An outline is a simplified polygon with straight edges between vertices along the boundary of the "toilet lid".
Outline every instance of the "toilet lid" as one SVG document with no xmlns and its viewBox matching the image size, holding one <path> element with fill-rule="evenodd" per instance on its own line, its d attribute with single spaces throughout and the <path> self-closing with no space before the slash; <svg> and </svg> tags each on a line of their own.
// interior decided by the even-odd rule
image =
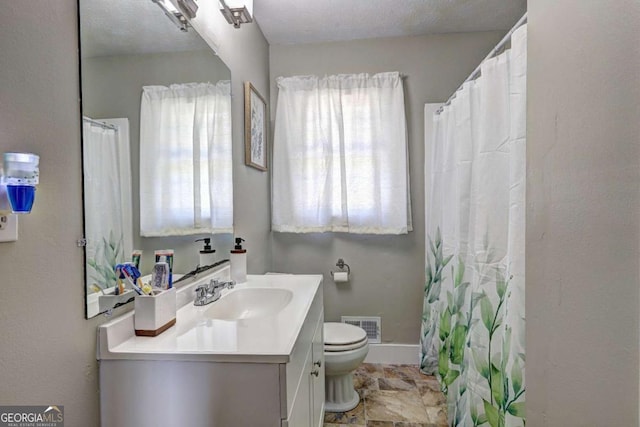
<svg viewBox="0 0 640 427">
<path fill-rule="evenodd" d="M 366 332 L 361 328 L 350 324 L 333 322 L 324 323 L 324 338 L 325 348 L 330 347 L 334 348 L 334 351 L 338 351 L 335 346 L 349 346 L 357 344 L 356 348 L 362 346 L 367 340 Z"/>
</svg>

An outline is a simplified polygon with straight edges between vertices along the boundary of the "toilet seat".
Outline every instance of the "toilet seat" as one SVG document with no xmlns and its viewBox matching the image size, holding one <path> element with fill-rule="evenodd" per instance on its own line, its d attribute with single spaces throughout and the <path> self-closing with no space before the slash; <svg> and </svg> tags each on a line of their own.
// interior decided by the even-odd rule
<svg viewBox="0 0 640 427">
<path fill-rule="evenodd" d="M 360 342 L 348 345 L 342 345 L 344 346 L 336 345 L 325 345 L 324 349 L 326 353 L 327 352 L 343 352 L 358 349 L 366 345 L 368 341 L 366 339 Z"/>
<path fill-rule="evenodd" d="M 330 322 L 324 323 L 324 348 L 325 352 L 341 352 L 353 350 L 363 347 L 368 343 L 368 339 L 366 333 L 363 329 L 356 326 L 344 323 Z"/>
</svg>

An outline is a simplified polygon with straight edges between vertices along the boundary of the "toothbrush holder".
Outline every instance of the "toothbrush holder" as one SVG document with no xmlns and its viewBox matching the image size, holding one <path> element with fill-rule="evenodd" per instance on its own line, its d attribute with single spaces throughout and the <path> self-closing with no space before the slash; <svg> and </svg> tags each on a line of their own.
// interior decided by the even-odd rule
<svg viewBox="0 0 640 427">
<path fill-rule="evenodd" d="M 146 336 L 153 337 L 158 335 L 168 329 L 176 323 L 176 288 L 171 288 L 167 290 L 159 291 L 153 295 L 137 295 L 135 298 L 134 328 L 136 336 Z"/>
</svg>

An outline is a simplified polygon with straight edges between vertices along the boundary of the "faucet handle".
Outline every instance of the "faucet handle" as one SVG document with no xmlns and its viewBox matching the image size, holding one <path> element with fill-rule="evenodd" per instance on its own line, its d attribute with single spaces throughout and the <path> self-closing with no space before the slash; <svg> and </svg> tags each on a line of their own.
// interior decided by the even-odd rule
<svg viewBox="0 0 640 427">
<path fill-rule="evenodd" d="M 206 297 L 207 291 L 207 286 L 205 285 L 199 285 L 195 290 L 197 299 L 203 299 Z"/>
<path fill-rule="evenodd" d="M 230 280 L 227 284 L 228 289 L 232 289 L 234 288 L 236 284 L 235 280 Z"/>
<path fill-rule="evenodd" d="M 208 285 L 207 286 L 209 292 L 212 293 L 220 286 L 220 283 L 218 279 L 211 279 Z"/>
</svg>

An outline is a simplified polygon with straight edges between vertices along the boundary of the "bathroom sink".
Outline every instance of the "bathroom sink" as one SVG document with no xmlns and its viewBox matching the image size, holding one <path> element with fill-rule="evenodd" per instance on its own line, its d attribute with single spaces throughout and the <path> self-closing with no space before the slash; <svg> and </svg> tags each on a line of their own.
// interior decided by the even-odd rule
<svg viewBox="0 0 640 427">
<path fill-rule="evenodd" d="M 275 314 L 288 305 L 294 295 L 290 290 L 275 288 L 244 288 L 232 291 L 214 303 L 204 314 L 204 316 L 212 319 L 229 320 L 240 320 L 264 317 Z"/>
</svg>

